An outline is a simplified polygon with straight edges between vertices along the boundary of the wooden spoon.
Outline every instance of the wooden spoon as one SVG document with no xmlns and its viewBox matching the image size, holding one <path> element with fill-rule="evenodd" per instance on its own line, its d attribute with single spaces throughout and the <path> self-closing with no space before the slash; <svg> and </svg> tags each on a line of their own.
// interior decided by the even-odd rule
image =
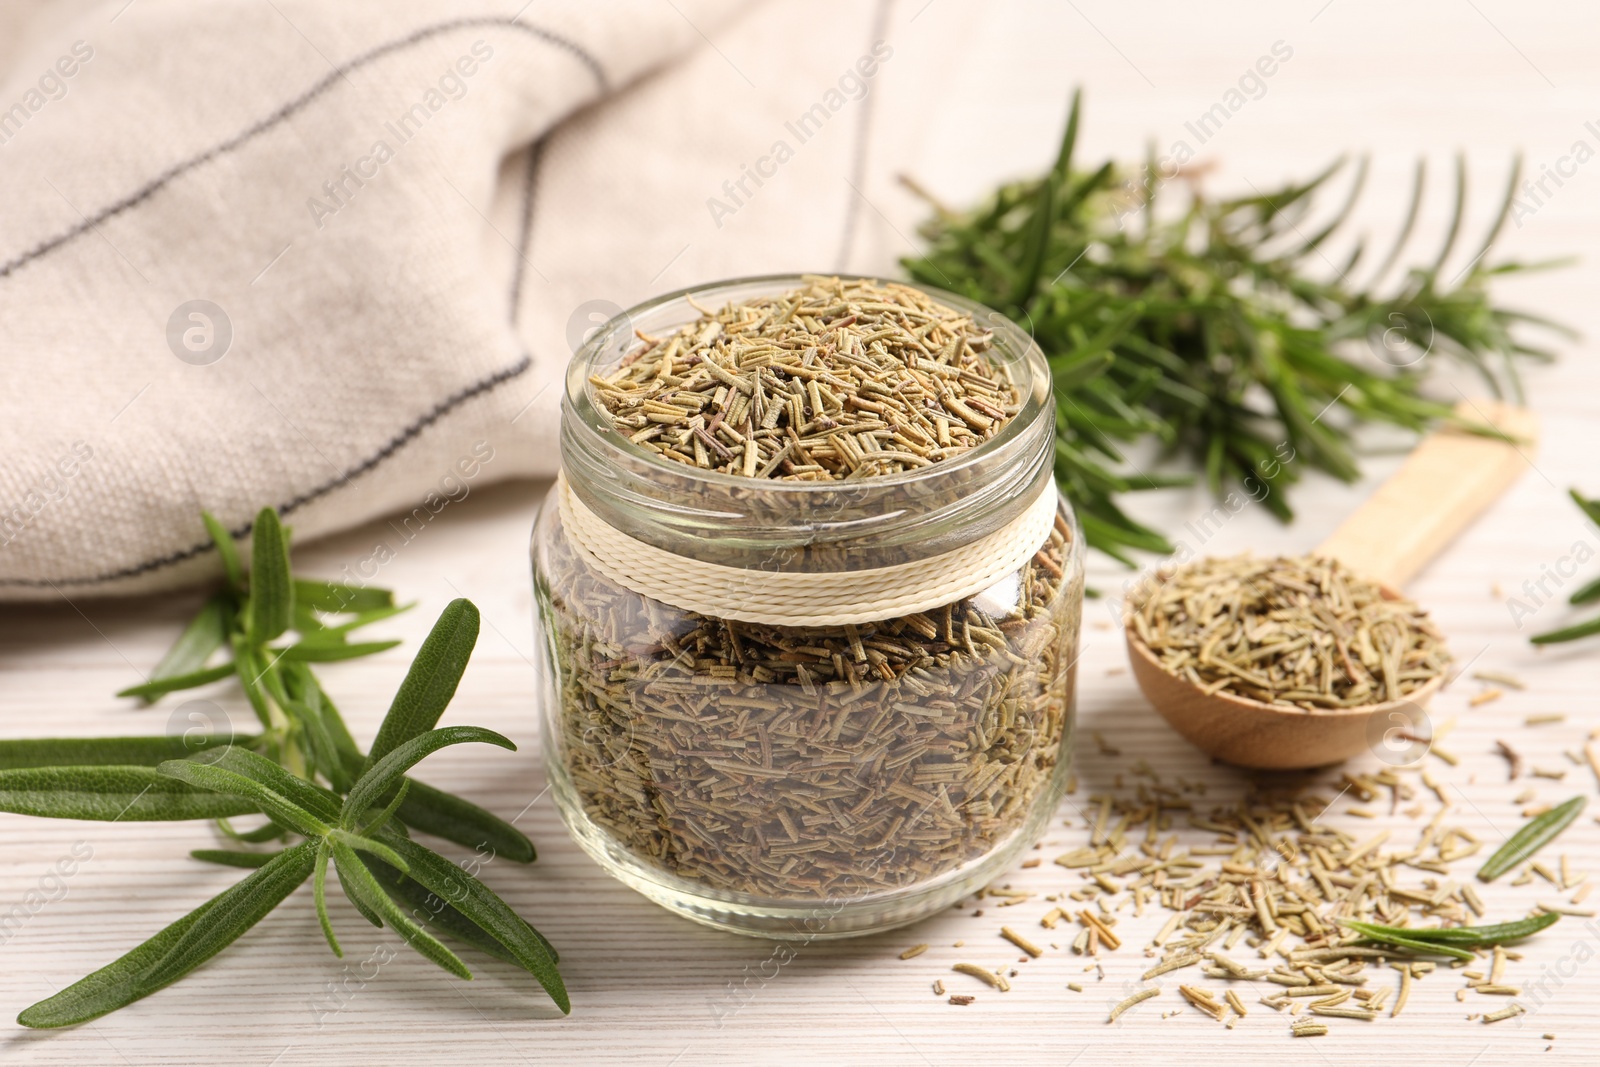
<svg viewBox="0 0 1600 1067">
<path fill-rule="evenodd" d="M 1316 550 L 1316 554 L 1338 559 L 1355 572 L 1379 583 L 1390 597 L 1463 530 L 1530 465 L 1538 424 L 1528 410 L 1501 404 L 1463 404 L 1455 409 L 1460 418 L 1487 423 L 1517 440 L 1515 444 L 1447 428 L 1430 433 L 1391 477 Z M 1420 709 L 1443 684 L 1443 676 L 1430 681 L 1404 699 L 1344 709 L 1305 711 L 1223 693 L 1209 694 L 1163 669 L 1154 654 L 1127 625 L 1126 635 L 1133 675 L 1155 709 L 1186 739 L 1216 759 L 1245 767 L 1275 769 L 1308 768 L 1338 762 L 1378 745 L 1388 730 L 1416 724 Z"/>
</svg>

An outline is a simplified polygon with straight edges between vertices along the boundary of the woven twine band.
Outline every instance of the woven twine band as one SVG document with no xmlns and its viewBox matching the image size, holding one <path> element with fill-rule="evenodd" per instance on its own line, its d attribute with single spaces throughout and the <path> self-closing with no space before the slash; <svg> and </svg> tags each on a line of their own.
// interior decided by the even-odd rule
<svg viewBox="0 0 1600 1067">
<path fill-rule="evenodd" d="M 1057 496 L 1053 480 L 1047 480 L 1040 493 L 1020 515 L 998 530 L 963 547 L 922 560 L 878 568 L 835 572 L 778 572 L 713 564 L 672 553 L 637 539 L 606 523 L 575 495 L 562 474 L 555 486 L 562 525 L 584 560 L 611 581 L 646 597 L 714 618 L 796 627 L 822 627 L 878 621 L 938 608 L 976 594 L 1021 568 L 1044 544 L 1056 520 Z"/>
</svg>

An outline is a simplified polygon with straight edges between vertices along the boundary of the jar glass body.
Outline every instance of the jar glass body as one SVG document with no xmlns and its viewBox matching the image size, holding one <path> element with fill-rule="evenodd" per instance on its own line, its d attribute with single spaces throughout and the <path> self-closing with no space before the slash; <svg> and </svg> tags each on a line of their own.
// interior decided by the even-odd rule
<svg viewBox="0 0 1600 1067">
<path fill-rule="evenodd" d="M 1061 797 L 1071 760 L 1078 634 L 1082 611 L 1082 539 L 1070 509 L 1051 486 L 1052 407 L 1047 369 L 1032 342 L 995 313 L 930 289 L 936 299 L 988 317 L 1027 401 L 1014 423 L 959 464 L 935 464 L 912 475 L 836 483 L 764 484 L 686 469 L 630 445 L 586 394 L 588 378 L 625 355 L 635 328 L 655 335 L 696 317 L 695 308 L 796 287 L 802 278 L 781 277 L 722 283 L 641 305 L 591 338 L 575 359 L 563 408 L 563 462 L 569 491 L 616 528 L 679 554 L 741 568 L 755 596 L 766 573 L 870 569 L 926 560 L 1002 526 L 1042 491 L 1056 500 L 1056 524 L 1028 561 L 973 595 L 898 617 L 840 625 L 794 626 L 717 617 L 644 596 L 607 574 L 573 537 L 554 490 L 541 510 L 532 538 L 542 737 L 553 797 L 573 838 L 611 874 L 662 905 L 703 923 L 746 934 L 799 939 L 852 936 L 911 922 L 944 908 L 993 879 L 1039 836 Z"/>
</svg>

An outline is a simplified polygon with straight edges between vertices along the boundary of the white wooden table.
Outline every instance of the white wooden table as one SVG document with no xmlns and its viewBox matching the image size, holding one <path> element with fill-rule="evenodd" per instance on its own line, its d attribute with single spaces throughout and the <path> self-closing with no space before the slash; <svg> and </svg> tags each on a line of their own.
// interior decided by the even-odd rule
<svg viewBox="0 0 1600 1067">
<path fill-rule="evenodd" d="M 446 752 L 429 760 L 426 777 L 518 820 L 540 847 L 534 866 L 491 863 L 482 875 L 559 946 L 575 1012 L 563 1020 L 518 972 L 474 956 L 477 981 L 459 982 L 407 951 L 378 967 L 396 939 L 335 906 L 348 957 L 338 962 L 323 947 L 306 889 L 196 976 L 116 1015 L 64 1033 L 32 1033 L 0 1021 L 0 1061 L 47 1064 L 334 1064 L 379 1062 L 709 1064 L 784 1062 L 899 1064 L 1185 1062 L 1252 1063 L 1280 1055 L 1311 1063 L 1491 1064 L 1537 1054 L 1545 1062 L 1593 1062 L 1600 1033 L 1600 928 L 1572 918 L 1528 944 L 1511 980 L 1527 983 L 1558 965 L 1561 978 L 1535 1014 L 1491 1026 L 1470 1021 L 1449 977 L 1421 982 L 1401 1020 L 1337 1021 L 1329 1037 L 1290 1041 L 1285 1018 L 1259 1006 L 1231 1032 L 1185 1008 L 1171 990 L 1107 1027 L 1106 1009 L 1148 965 L 1138 948 L 1165 918 L 1125 919 L 1127 948 L 1103 956 L 1103 982 L 1065 950 L 1023 965 L 1012 992 L 955 1008 L 929 989 L 959 959 L 997 965 L 1018 955 L 997 936 L 1001 921 L 1032 927 L 1044 906 L 947 914 L 908 931 L 807 947 L 775 969 L 770 944 L 721 934 L 673 917 L 604 876 L 566 837 L 546 795 L 535 726 L 527 536 L 542 484 L 475 489 L 386 565 L 381 579 L 420 608 L 373 630 L 406 638 L 394 652 L 321 672 L 361 739 L 369 738 L 427 625 L 450 598 L 464 594 L 484 609 L 483 638 L 448 720 L 498 728 L 523 744 L 518 754 Z M 890 21 L 899 56 L 950 70 L 931 140 L 915 160 L 875 160 L 871 188 L 887 190 L 901 168 L 958 202 L 1003 176 L 1041 167 L 1052 150 L 1069 85 L 1090 87 L 1086 152 L 1136 154 L 1148 135 L 1164 148 L 1280 39 L 1294 56 L 1200 153 L 1221 162 L 1216 187 L 1306 173 L 1343 147 L 1373 152 L 1374 172 L 1362 218 L 1381 246 L 1403 210 L 1412 158 L 1427 152 L 1436 179 L 1419 249 L 1442 229 L 1449 151 L 1470 151 L 1480 227 L 1512 147 L 1524 148 L 1534 177 L 1582 140 L 1599 149 L 1595 16 L 1576 4 L 1520 5 L 1494 0 L 1403 5 L 1344 0 L 1239 5 L 1002 4 L 963 57 L 918 55 L 916 26 L 958 0 L 904 0 Z M 1460 661 L 1520 674 L 1529 689 L 1469 709 L 1477 685 L 1463 678 L 1435 703 L 1435 721 L 1459 719 L 1449 744 L 1463 765 L 1434 767 L 1468 796 L 1456 819 L 1494 845 L 1520 821 L 1511 798 L 1530 784 L 1545 801 L 1597 791 L 1592 773 L 1564 759 L 1600 721 L 1594 687 L 1600 640 L 1536 654 L 1524 637 L 1567 618 L 1560 604 L 1545 606 L 1519 631 L 1506 602 L 1582 543 L 1591 554 L 1600 541 L 1563 495 L 1574 484 L 1600 496 L 1600 379 L 1592 343 L 1576 343 L 1529 380 L 1546 432 L 1538 456 L 1508 497 L 1412 585 L 1449 634 Z M 71 824 L 0 815 L 0 916 L 16 902 L 52 897 L 0 940 L 0 1017 L 6 1018 L 124 951 L 238 877 L 185 856 L 213 840 L 204 824 Z M 160 733 L 182 700 L 141 711 L 110 695 L 155 662 L 199 595 L 149 602 L 0 607 L 0 736 Z M 1106 603 L 1089 604 L 1080 699 L 1081 727 L 1162 772 L 1207 782 L 1218 801 L 1238 795 L 1247 777 L 1207 763 L 1147 709 L 1127 676 Z M 1587 164 L 1507 233 L 1502 251 L 1519 259 L 1592 252 L 1600 235 L 1599 164 Z M 1205 551 L 1307 550 L 1371 489 L 1311 477 L 1297 491 L 1298 522 L 1282 528 L 1256 507 L 1225 523 Z M 1505 296 L 1596 332 L 1594 263 L 1505 286 Z M 1047 861 L 1007 880 L 1042 894 L 1076 887 L 1078 877 L 1047 860 L 1084 842 L 1083 821 L 1065 804 L 1038 853 Z M 300 550 L 301 570 L 331 575 L 394 534 L 380 523 Z M 887 267 L 916 216 L 912 204 L 884 191 L 874 229 L 879 265 Z M 1600 878 L 1600 826 L 1587 814 L 1550 850 Z M 1138 501 L 1141 514 L 1175 532 L 1207 506 L 1200 493 L 1173 492 Z M 1565 781 L 1508 781 L 1494 739 L 1511 737 L 1533 765 L 1568 770 Z M 1554 890 L 1499 882 L 1483 892 L 1495 915 L 1516 914 Z M 1080 758 L 1081 794 L 1109 786 L 1116 760 Z M 1403 815 L 1366 822 L 1342 816 L 1348 797 L 1328 817 L 1361 832 L 1393 824 L 1402 839 L 1416 830 Z M 226 685 L 195 693 L 246 723 L 245 703 Z M 46 872 L 74 850 L 93 854 L 59 885 Z M 1565 723 L 1526 729 L 1525 715 L 1564 712 Z M 1115 590 L 1122 573 L 1099 564 L 1095 582 Z M 934 947 L 911 962 L 897 953 L 922 940 Z M 1368 463 L 1375 479 L 1397 460 L 1378 456 Z"/>
</svg>

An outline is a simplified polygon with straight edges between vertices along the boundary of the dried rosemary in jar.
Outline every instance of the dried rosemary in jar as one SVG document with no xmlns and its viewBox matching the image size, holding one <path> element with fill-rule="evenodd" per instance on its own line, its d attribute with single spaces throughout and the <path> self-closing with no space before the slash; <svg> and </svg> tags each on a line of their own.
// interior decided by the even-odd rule
<svg viewBox="0 0 1600 1067">
<path fill-rule="evenodd" d="M 646 336 L 614 372 L 590 380 L 600 401 L 631 440 L 683 464 L 749 477 L 821 480 L 884 475 L 926 466 L 972 448 L 999 430 L 1018 410 L 1018 392 L 1005 366 L 985 358 L 992 338 L 969 313 L 939 304 L 914 286 L 812 277 L 803 288 L 709 310 L 663 339 Z"/>
<path fill-rule="evenodd" d="M 943 293 L 858 279 L 791 277 L 728 284 L 643 305 L 584 347 L 569 374 L 563 425 L 564 472 L 534 531 L 534 561 L 543 645 L 546 755 L 558 804 L 577 840 L 610 871 L 659 902 L 700 921 L 767 936 L 842 936 L 911 921 L 949 904 L 994 874 L 1034 839 L 1061 795 L 1070 735 L 1082 583 L 1081 540 L 1051 478 L 1053 428 L 1048 371 L 1031 340 L 998 315 Z"/>
<path fill-rule="evenodd" d="M 1352 573 L 1336 560 L 1317 557 L 1208 557 L 1164 571 L 1129 601 L 1129 621 L 1166 671 L 1210 693 L 1224 692 L 1262 702 L 1313 710 L 1357 707 L 1403 699 L 1443 673 L 1451 659 L 1442 636 L 1421 608 Z"/>
</svg>

